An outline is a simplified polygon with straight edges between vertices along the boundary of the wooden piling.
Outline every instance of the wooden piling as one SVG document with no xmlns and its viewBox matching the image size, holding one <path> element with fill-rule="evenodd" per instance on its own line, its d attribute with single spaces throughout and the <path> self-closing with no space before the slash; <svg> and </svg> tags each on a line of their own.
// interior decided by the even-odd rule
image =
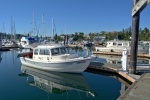
<svg viewBox="0 0 150 100">
<path fill-rule="evenodd" d="M 132 33 L 131 44 L 130 59 L 130 64 L 129 71 L 131 74 L 135 74 L 136 73 L 136 69 L 137 57 L 138 44 L 139 32 L 139 25 L 140 13 L 138 12 L 133 16 L 132 17 Z M 135 5 L 139 0 L 133 0 L 133 4 Z"/>
</svg>

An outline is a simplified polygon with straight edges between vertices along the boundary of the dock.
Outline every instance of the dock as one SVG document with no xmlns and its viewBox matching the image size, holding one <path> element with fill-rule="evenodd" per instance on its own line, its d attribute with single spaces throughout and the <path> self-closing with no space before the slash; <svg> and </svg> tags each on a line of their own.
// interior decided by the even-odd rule
<svg viewBox="0 0 150 100">
<path fill-rule="evenodd" d="M 111 55 L 122 56 L 122 52 L 106 52 L 96 51 L 92 51 L 93 54 L 97 54 L 106 55 Z M 137 57 L 150 58 L 150 55 L 148 54 L 137 54 Z M 130 54 L 127 55 L 130 57 Z"/>
<path fill-rule="evenodd" d="M 146 73 L 148 74 L 143 74 L 138 81 L 134 82 L 126 91 L 126 92 L 123 93 L 119 98 L 119 100 L 150 100 L 150 73 Z"/>
<path fill-rule="evenodd" d="M 137 73 L 140 73 L 136 75 L 134 74 L 130 74 L 126 72 L 122 71 L 121 63 L 120 65 L 106 63 L 96 62 L 91 62 L 87 69 L 88 70 L 94 70 L 103 72 L 112 73 L 116 74 L 117 75 L 130 82 L 131 82 L 131 84 L 128 88 L 118 99 L 119 100 L 150 100 L 150 67 L 143 68 L 141 67 L 137 67 Z"/>
<path fill-rule="evenodd" d="M 0 51 L 9 51 L 11 49 L 5 48 L 0 48 Z"/>
</svg>

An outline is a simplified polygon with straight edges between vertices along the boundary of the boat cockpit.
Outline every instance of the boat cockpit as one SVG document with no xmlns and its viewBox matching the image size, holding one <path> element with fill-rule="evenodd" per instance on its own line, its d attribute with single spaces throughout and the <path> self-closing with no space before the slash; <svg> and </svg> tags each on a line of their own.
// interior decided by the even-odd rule
<svg viewBox="0 0 150 100">
<path fill-rule="evenodd" d="M 75 54 L 69 53 L 69 48 L 67 47 L 58 47 L 56 48 L 35 48 L 33 52 L 33 59 L 42 60 L 47 60 L 51 61 L 56 60 L 54 61 L 59 60 L 64 60 L 68 59 L 77 58 L 78 56 L 78 54 Z"/>
</svg>

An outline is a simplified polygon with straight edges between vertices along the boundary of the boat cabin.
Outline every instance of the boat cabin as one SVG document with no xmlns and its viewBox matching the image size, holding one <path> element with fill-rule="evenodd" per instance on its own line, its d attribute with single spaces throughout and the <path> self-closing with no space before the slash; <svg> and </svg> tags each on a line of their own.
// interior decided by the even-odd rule
<svg viewBox="0 0 150 100">
<path fill-rule="evenodd" d="M 41 45 L 37 47 L 36 47 L 33 52 L 33 59 L 47 61 L 57 61 L 76 58 L 79 56 L 77 54 L 73 54 L 69 53 L 69 49 L 68 46 L 62 45 Z"/>
<path fill-rule="evenodd" d="M 107 43 L 107 47 L 116 46 L 130 46 L 131 41 L 108 41 Z"/>
</svg>

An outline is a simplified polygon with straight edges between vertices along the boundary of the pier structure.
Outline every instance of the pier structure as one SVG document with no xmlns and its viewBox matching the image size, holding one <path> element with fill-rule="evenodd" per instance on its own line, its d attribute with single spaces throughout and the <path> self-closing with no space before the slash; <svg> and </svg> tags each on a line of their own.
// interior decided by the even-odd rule
<svg viewBox="0 0 150 100">
<path fill-rule="evenodd" d="M 132 36 L 131 43 L 131 47 L 130 56 L 131 54 L 130 61 L 130 65 L 129 72 L 133 74 L 136 74 L 136 69 L 137 57 L 138 43 L 139 38 L 138 40 L 139 34 L 139 25 L 140 17 L 140 13 L 150 2 L 150 0 L 133 0 L 133 4 L 132 15 Z"/>
<path fill-rule="evenodd" d="M 94 61 L 90 63 L 89 67 L 86 69 L 92 70 L 105 72 L 114 73 L 119 76 L 126 80 L 127 81 L 131 82 L 131 84 L 126 91 L 124 91 L 118 99 L 119 100 L 149 100 L 150 98 L 150 84 L 149 86 L 150 80 L 150 65 L 147 66 L 149 67 L 142 67 L 144 66 L 137 67 L 136 65 L 136 74 L 129 73 L 128 64 L 128 53 L 127 49 L 124 49 L 122 53 L 122 57 L 121 62 L 122 60 L 122 65 L 120 64 L 116 65 L 116 64 L 103 63 L 99 62 L 94 62 Z"/>
<path fill-rule="evenodd" d="M 96 54 L 105 55 L 111 55 L 122 56 L 122 53 L 120 52 L 106 52 L 96 51 L 92 51 L 92 53 L 98 55 Z M 150 55 L 148 54 L 137 54 L 137 57 L 145 58 L 146 59 L 150 59 Z M 128 54 L 129 57 L 132 55 Z"/>
<path fill-rule="evenodd" d="M 150 80 L 150 66 L 148 67 L 137 67 L 137 68 L 136 72 L 140 74 L 131 74 L 127 72 L 129 71 L 124 71 L 121 64 L 119 65 L 106 63 L 96 62 L 92 61 L 94 62 L 91 62 L 90 64 L 86 70 L 97 72 L 102 72 L 113 73 L 125 80 L 130 82 L 131 83 L 130 87 L 128 84 L 128 89 L 122 93 L 120 97 L 119 96 L 118 100 L 150 100 L 150 84 L 149 86 Z M 141 74 L 142 72 L 142 76 Z"/>
</svg>

